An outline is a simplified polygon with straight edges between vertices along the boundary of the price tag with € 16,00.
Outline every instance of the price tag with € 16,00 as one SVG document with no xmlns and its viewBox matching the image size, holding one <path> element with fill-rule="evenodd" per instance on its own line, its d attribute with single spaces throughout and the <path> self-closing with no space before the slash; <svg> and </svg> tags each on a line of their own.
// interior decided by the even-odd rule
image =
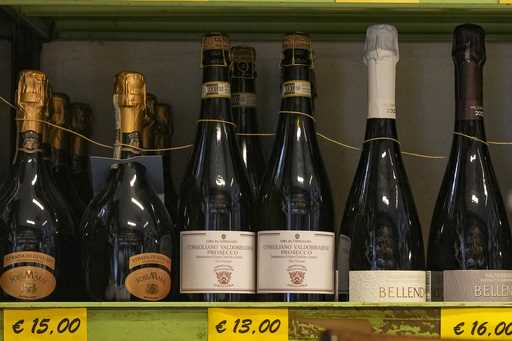
<svg viewBox="0 0 512 341">
<path fill-rule="evenodd" d="M 15 341 L 87 341 L 87 312 L 85 308 L 73 308 L 71 309 L 10 309 L 4 310 L 4 320 L 3 324 L 4 332 L 4 340 Z"/>
<path fill-rule="evenodd" d="M 441 338 L 476 339 L 499 340 L 512 340 L 512 308 L 443 308 L 441 312 Z"/>
<path fill-rule="evenodd" d="M 258 341 L 262 340 L 269 341 L 288 341 L 288 309 L 232 309 L 210 308 L 208 311 L 208 341 Z"/>
</svg>

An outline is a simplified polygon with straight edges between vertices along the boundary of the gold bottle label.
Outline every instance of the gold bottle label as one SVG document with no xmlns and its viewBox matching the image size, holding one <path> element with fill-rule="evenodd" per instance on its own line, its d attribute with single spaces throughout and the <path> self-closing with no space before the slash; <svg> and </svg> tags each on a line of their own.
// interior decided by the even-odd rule
<svg viewBox="0 0 512 341">
<path fill-rule="evenodd" d="M 130 257 L 129 262 L 129 269 L 131 270 L 139 266 L 150 265 L 150 266 L 141 268 L 131 272 L 127 277 L 125 281 L 125 286 L 132 295 L 142 300 L 157 301 L 164 299 L 168 296 L 171 288 L 171 278 L 169 273 L 171 268 L 171 259 L 165 255 L 158 253 L 144 253 Z M 167 269 L 165 270 L 159 267 L 155 267 L 154 265 L 159 265 Z"/>
<path fill-rule="evenodd" d="M 206 82 L 202 84 L 202 92 L 201 99 L 216 98 L 230 98 L 231 94 L 230 83 L 222 81 L 212 81 L 210 82 Z"/>
<path fill-rule="evenodd" d="M 234 93 L 232 96 L 232 107 L 256 107 L 256 94 L 254 93 Z"/>
<path fill-rule="evenodd" d="M 287 81 L 282 84 L 282 98 L 293 97 L 307 97 L 311 98 L 311 84 L 309 81 L 297 80 L 293 80 L 291 81 Z"/>
<path fill-rule="evenodd" d="M 40 266 L 17 266 L 4 272 L 0 278 L 0 285 L 5 293 L 18 299 L 25 300 L 37 300 L 42 299 L 50 295 L 56 289 L 56 279 L 52 272 Z M 45 266 L 51 269 L 55 269 L 55 258 L 46 254 L 38 252 L 30 252 L 16 252 L 8 254 L 4 257 L 4 267 L 15 265 L 21 263 L 33 263 Z"/>
</svg>

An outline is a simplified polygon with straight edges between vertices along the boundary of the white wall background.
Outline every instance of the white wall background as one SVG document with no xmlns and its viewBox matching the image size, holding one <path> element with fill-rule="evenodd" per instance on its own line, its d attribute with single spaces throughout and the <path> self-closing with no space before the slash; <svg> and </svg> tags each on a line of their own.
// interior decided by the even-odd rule
<svg viewBox="0 0 512 341">
<path fill-rule="evenodd" d="M 144 73 L 151 92 L 157 95 L 160 101 L 171 103 L 173 110 L 175 129 L 174 145 L 193 143 L 200 102 L 200 45 L 199 41 L 139 42 L 57 42 L 45 44 L 42 54 L 42 69 L 47 72 L 56 90 L 68 93 L 72 100 L 91 103 L 94 113 L 93 139 L 112 144 L 113 129 L 112 84 L 114 74 L 122 70 L 134 70 Z M 403 150 L 438 155 L 448 155 L 451 143 L 454 117 L 453 90 L 453 68 L 451 58 L 451 45 L 449 41 L 437 43 L 401 43 L 397 79 L 398 130 Z M 361 60 L 363 43 L 345 42 L 315 42 L 317 80 L 319 92 L 317 107 L 318 131 L 359 147 L 364 135 L 367 106 L 367 70 Z M 512 141 L 512 49 L 510 43 L 488 43 L 487 48 L 488 57 L 485 72 L 485 103 L 487 111 L 486 126 L 489 139 Z M 261 132 L 273 132 L 277 123 L 279 104 L 279 66 L 281 51 L 280 42 L 242 42 L 257 48 L 257 83 L 259 119 Z M 420 159 L 404 156 L 406 166 L 423 226 L 424 236 L 427 237 L 432 212 L 446 164 L 445 160 Z M 321 149 L 326 163 L 335 200 L 337 219 L 339 224 L 360 153 L 320 141 Z M 512 214 L 512 178 L 509 174 L 512 167 L 512 146 L 492 146 L 491 153 L 508 209 Z M 181 183 L 182 176 L 191 153 L 190 150 L 174 152 L 173 175 L 177 184 Z M 109 156 L 109 152 L 92 147 L 93 154 Z M 272 138 L 265 138 L 265 150 L 268 158 Z"/>
</svg>

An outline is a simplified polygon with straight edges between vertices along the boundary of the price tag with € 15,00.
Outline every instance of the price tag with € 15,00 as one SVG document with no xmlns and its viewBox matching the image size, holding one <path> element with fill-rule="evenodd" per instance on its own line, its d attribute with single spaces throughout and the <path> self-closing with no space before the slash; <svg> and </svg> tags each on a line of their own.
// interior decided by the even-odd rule
<svg viewBox="0 0 512 341">
<path fill-rule="evenodd" d="M 441 312 L 441 338 L 458 338 L 465 339 L 512 340 L 512 308 L 444 308 Z"/>
<path fill-rule="evenodd" d="M 230 309 L 212 308 L 208 310 L 208 341 L 258 341 L 262 340 L 269 341 L 288 341 L 288 309 Z"/>
<path fill-rule="evenodd" d="M 4 310 L 4 320 L 3 324 L 4 332 L 4 340 L 15 341 L 87 341 L 87 312 L 85 308 L 74 308 L 72 309 L 10 309 Z"/>
</svg>

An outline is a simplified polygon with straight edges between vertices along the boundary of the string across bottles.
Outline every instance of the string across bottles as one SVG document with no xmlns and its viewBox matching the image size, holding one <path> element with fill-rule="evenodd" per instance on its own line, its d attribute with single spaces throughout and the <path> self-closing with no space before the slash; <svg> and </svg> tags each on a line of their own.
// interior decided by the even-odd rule
<svg viewBox="0 0 512 341">
<path fill-rule="evenodd" d="M 60 126 L 45 120 L 33 119 L 15 118 L 16 121 L 35 121 L 64 131 L 77 136 L 86 141 L 99 147 L 113 150 L 116 146 L 133 148 L 141 152 L 159 152 L 185 150 L 193 147 L 195 144 L 188 144 L 164 148 L 143 148 L 121 143 L 116 143 L 112 145 L 108 145 L 94 140 L 86 136 L 71 129 Z M 348 149 L 361 152 L 361 148 L 353 146 L 327 136 L 320 132 L 316 132 L 316 135 L 325 141 L 339 146 Z M 488 145 L 512 145 L 512 141 L 485 141 L 472 136 L 457 132 L 453 132 L 454 135 L 460 136 Z M 446 159 L 446 156 L 431 155 L 406 151 L 401 151 L 401 154 L 415 157 L 431 159 Z M 240 136 L 259 137 L 268 137 L 275 136 L 275 133 L 236 133 Z M 280 111 L 280 114 L 299 115 L 305 116 L 312 119 L 316 124 L 316 117 L 305 113 L 292 111 Z M 23 112 L 23 109 L 13 104 L 0 95 L 0 101 L 15 110 Z M 212 122 L 229 124 L 236 128 L 236 123 L 222 120 L 201 119 L 196 122 Z M 367 139 L 363 141 L 363 144 L 376 140 L 380 140 L 384 139 L 393 141 L 400 144 L 398 140 L 386 137 Z"/>
</svg>

